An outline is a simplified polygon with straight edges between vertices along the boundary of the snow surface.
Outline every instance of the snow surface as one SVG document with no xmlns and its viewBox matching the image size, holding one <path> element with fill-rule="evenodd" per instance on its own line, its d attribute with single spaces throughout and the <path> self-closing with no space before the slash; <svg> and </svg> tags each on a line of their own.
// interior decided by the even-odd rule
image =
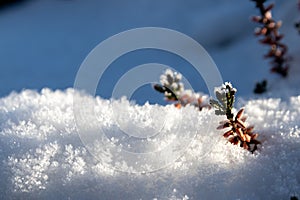
<svg viewBox="0 0 300 200">
<path fill-rule="evenodd" d="M 222 0 L 210 1 L 176 1 L 172 0 L 156 1 L 110 1 L 105 2 L 96 0 L 82 1 L 25 1 L 22 5 L 1 10 L 0 24 L 2 28 L 0 32 L 0 96 L 0 167 L 1 173 L 0 186 L 0 199 L 158 199 L 288 199 L 293 195 L 300 196 L 300 95 L 299 84 L 300 38 L 293 25 L 300 15 L 296 6 L 296 1 L 288 1 L 276 0 L 273 17 L 283 21 L 281 32 L 285 34 L 284 42 L 288 45 L 291 57 L 291 72 L 288 79 L 283 79 L 269 73 L 268 61 L 262 59 L 262 55 L 267 51 L 252 34 L 255 26 L 248 17 L 258 13 L 251 1 Z M 224 80 L 231 81 L 238 90 L 237 96 L 244 97 L 237 100 L 236 108 L 245 107 L 245 112 L 248 116 L 247 122 L 254 125 L 263 144 L 259 151 L 253 154 L 230 144 L 222 137 L 222 131 L 215 130 L 222 117 L 214 115 L 212 110 L 204 110 L 200 112 L 189 106 L 179 111 L 172 106 L 148 105 L 136 105 L 124 99 L 118 100 L 110 100 L 89 96 L 67 88 L 72 87 L 76 73 L 81 63 L 90 50 L 103 40 L 112 35 L 128 29 L 145 26 L 157 26 L 175 29 L 193 37 L 205 47 L 213 58 L 220 70 Z M 73 110 L 73 96 L 93 103 L 98 117 L 91 126 L 94 130 L 100 127 L 105 129 L 113 146 L 123 139 L 123 128 L 139 137 L 141 127 L 146 134 L 158 129 L 165 121 L 168 126 L 164 132 L 168 136 L 160 140 L 154 140 L 146 146 L 138 141 L 123 146 L 126 150 L 145 151 L 149 152 L 164 148 L 167 143 L 176 140 L 181 133 L 190 142 L 186 146 L 186 152 L 177 160 L 152 173 L 127 173 L 135 171 L 131 163 L 122 163 L 116 167 L 114 156 L 107 154 L 101 159 L 91 154 L 81 140 L 75 122 Z M 167 64 L 183 73 L 193 85 L 197 85 L 194 89 L 205 92 L 205 85 L 186 68 L 185 63 L 167 55 L 161 56 L 154 52 L 147 52 L 141 55 L 137 52 L 126 59 L 115 64 L 101 83 L 107 91 L 97 92 L 103 97 L 109 97 L 108 92 L 121 75 L 133 66 L 144 63 L 156 61 Z M 261 96 L 253 96 L 252 91 L 255 81 L 259 81 L 266 77 L 270 84 L 270 92 Z M 135 96 L 137 103 L 142 104 L 151 97 L 152 93 L 148 93 Z M 111 111 L 118 108 L 128 111 L 113 116 Z M 153 102 L 161 102 L 162 96 L 158 93 Z M 174 155 L 166 153 L 161 159 L 166 159 Z M 150 53 L 150 58 L 144 55 Z M 150 166 L 140 166 L 145 169 Z"/>
<path fill-rule="evenodd" d="M 64 91 L 44 89 L 40 93 L 30 90 L 25 90 L 19 94 L 14 93 L 0 100 L 1 131 L 0 135 L 1 149 L 1 186 L 1 193 L 2 199 L 13 199 L 17 198 L 28 199 L 80 199 L 84 198 L 117 199 L 252 199 L 287 199 L 292 195 L 299 195 L 300 187 L 300 147 L 300 96 L 291 97 L 287 102 L 275 98 L 252 100 L 246 102 L 245 109 L 249 117 L 248 122 L 255 125 L 255 129 L 260 133 L 260 140 L 264 143 L 258 152 L 252 154 L 227 142 L 215 128 L 223 117 L 215 116 L 213 110 L 204 110 L 200 112 L 192 107 L 186 107 L 181 110 L 176 109 L 171 105 L 167 106 L 151 105 L 138 106 L 128 102 L 124 99 L 111 101 L 80 94 L 70 89 Z M 152 124 L 161 124 L 161 118 L 154 116 L 159 115 L 165 116 L 166 112 L 175 113 L 173 120 L 166 122 L 172 127 L 181 122 L 180 134 L 184 135 L 193 130 L 197 135 L 190 138 L 191 144 L 186 147 L 186 151 L 180 158 L 169 165 L 152 173 L 130 173 L 130 163 L 124 163 L 119 170 L 115 172 L 112 157 L 108 155 L 100 161 L 91 155 L 81 141 L 74 122 L 73 107 L 73 95 L 95 103 L 95 110 L 98 110 L 99 117 L 97 122 L 117 137 L 122 134 L 121 129 L 111 125 L 117 122 L 111 113 L 113 105 L 124 107 L 132 112 L 120 112 L 118 117 L 130 119 L 123 122 L 129 126 L 144 126 L 144 130 L 152 130 Z M 148 145 L 148 151 L 154 151 L 165 142 L 175 138 L 169 137 L 165 140 L 157 140 L 155 145 Z M 145 125 L 143 122 L 137 122 L 141 117 L 150 123 Z M 182 114 L 181 118 L 176 117 L 176 111 Z"/>
</svg>

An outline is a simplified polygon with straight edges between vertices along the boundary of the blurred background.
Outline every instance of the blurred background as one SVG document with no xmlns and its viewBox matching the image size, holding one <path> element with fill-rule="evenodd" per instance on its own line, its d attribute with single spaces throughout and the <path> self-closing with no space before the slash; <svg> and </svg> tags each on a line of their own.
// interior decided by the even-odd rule
<svg viewBox="0 0 300 200">
<path fill-rule="evenodd" d="M 212 1 L 202 0 L 166 0 L 162 1 L 150 0 L 133 0 L 129 1 L 105 0 L 1 0 L 0 7 L 0 96 L 5 96 L 14 91 L 18 92 L 27 89 L 41 90 L 42 88 L 61 89 L 72 87 L 78 69 L 85 58 L 92 49 L 102 41 L 115 34 L 133 28 L 150 26 L 170 28 L 181 32 L 197 40 L 209 53 L 217 65 L 225 81 L 231 81 L 239 90 L 239 95 L 251 95 L 255 82 L 269 76 L 269 63 L 262 58 L 267 49 L 259 44 L 253 33 L 256 24 L 250 21 L 250 16 L 258 14 L 254 2 L 247 0 L 242 1 L 232 0 L 216 0 Z M 189 63 L 175 55 L 157 50 L 147 50 L 132 52 L 117 59 L 109 68 L 99 82 L 97 94 L 104 98 L 110 98 L 112 89 L 117 81 L 125 72 L 138 65 L 151 62 L 161 63 L 172 67 L 181 72 L 191 83 L 195 90 L 207 93 L 207 89 L 201 77 L 197 76 Z M 276 20 L 280 19 L 284 22 L 282 30 L 286 36 L 284 40 L 290 48 L 290 55 L 298 55 L 300 37 L 294 27 L 294 23 L 299 17 L 296 0 L 286 1 L 276 0 L 276 6 L 273 13 Z M 161 95 L 152 90 L 151 85 L 146 85 L 137 90 L 132 98 L 139 104 L 143 104 L 148 100 L 152 103 L 164 103 Z M 275 82 L 277 77 L 272 75 Z"/>
</svg>

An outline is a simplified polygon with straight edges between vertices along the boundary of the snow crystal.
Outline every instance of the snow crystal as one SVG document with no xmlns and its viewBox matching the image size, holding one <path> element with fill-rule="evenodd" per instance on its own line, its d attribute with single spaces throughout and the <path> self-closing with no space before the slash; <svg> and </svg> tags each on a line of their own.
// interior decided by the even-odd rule
<svg viewBox="0 0 300 200">
<path fill-rule="evenodd" d="M 54 164 L 51 161 L 58 152 L 58 145 L 55 143 L 50 143 L 42 148 L 37 148 L 34 152 L 30 151 L 25 154 L 19 158 L 13 156 L 9 156 L 7 164 L 11 167 L 12 173 L 15 175 L 12 179 L 14 186 L 15 191 L 27 192 L 42 189 L 46 189 L 46 185 L 48 180 L 48 175 L 52 167 L 56 168 L 56 164 Z"/>
<path fill-rule="evenodd" d="M 7 186 L 2 190 L 6 198 L 19 198 L 26 193 L 30 197 L 49 199 L 59 199 L 63 198 L 80 199 L 79 197 L 94 198 L 98 195 L 104 195 L 102 199 L 196 199 L 200 197 L 204 199 L 218 198 L 231 199 L 249 199 L 274 198 L 286 199 L 293 195 L 299 195 L 300 187 L 299 159 L 300 131 L 299 125 L 300 119 L 300 96 L 294 96 L 287 102 L 276 99 L 268 99 L 252 100 L 245 102 L 245 110 L 248 117 L 247 123 L 255 125 L 255 129 L 260 135 L 259 139 L 264 143 L 254 155 L 227 142 L 222 136 L 222 132 L 216 130 L 219 121 L 223 120 L 223 116 L 215 116 L 213 110 L 204 109 L 200 112 L 191 105 L 179 110 L 172 106 L 147 105 L 141 106 L 130 103 L 126 99 L 110 101 L 83 95 L 71 89 L 64 91 L 52 91 L 45 88 L 41 93 L 26 90 L 19 94 L 14 93 L 0 100 L 0 119 L 6 119 L 1 122 L 0 142 L 2 147 L 1 151 L 3 180 Z M 102 160 L 90 153 L 88 148 L 81 142 L 72 111 L 74 95 L 94 102 L 98 124 L 108 132 L 111 145 L 120 145 L 128 151 L 155 151 L 162 150 L 171 141 L 176 140 L 189 139 L 183 155 L 169 164 L 154 172 L 149 173 L 146 169 L 151 169 L 151 165 L 143 167 L 144 171 L 140 173 L 129 173 L 135 171 L 134 165 L 124 160 L 119 160 L 108 152 L 101 155 Z M 131 143 L 127 140 L 122 140 L 119 122 L 128 131 L 144 130 L 150 132 L 160 127 L 166 118 L 165 136 L 144 138 L 140 144 L 136 142 Z M 168 134 L 176 130 L 177 118 L 182 121 L 178 134 Z M 113 106 L 124 110 L 116 116 L 111 113 Z M 171 152 L 155 159 L 162 160 L 173 156 Z M 121 171 L 115 170 L 117 166 Z"/>
</svg>

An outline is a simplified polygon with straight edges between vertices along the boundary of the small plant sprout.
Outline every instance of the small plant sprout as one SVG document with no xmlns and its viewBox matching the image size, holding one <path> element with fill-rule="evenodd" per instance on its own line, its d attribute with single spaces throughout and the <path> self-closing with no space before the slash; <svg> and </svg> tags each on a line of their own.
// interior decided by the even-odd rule
<svg viewBox="0 0 300 200">
<path fill-rule="evenodd" d="M 211 99 L 210 102 L 211 106 L 215 109 L 215 115 L 226 115 L 226 120 L 220 122 L 220 124 L 216 129 L 226 129 L 226 132 L 222 135 L 231 143 L 235 145 L 239 145 L 241 147 L 248 150 L 252 153 L 257 150 L 258 144 L 262 144 L 256 138 L 258 137 L 258 133 L 253 133 L 254 126 L 249 126 L 247 127 L 245 123 L 246 119 L 243 115 L 244 109 L 239 110 L 235 116 L 233 112 L 233 107 L 235 99 L 235 95 L 237 91 L 236 89 L 232 87 L 231 83 L 227 82 L 221 86 L 215 89 L 215 93 L 217 100 Z"/>
<path fill-rule="evenodd" d="M 289 60 L 286 54 L 288 49 L 286 45 L 281 42 L 284 35 L 279 33 L 279 29 L 283 23 L 280 21 L 275 21 L 272 17 L 272 13 L 271 11 L 275 4 L 271 4 L 265 8 L 264 4 L 267 0 L 250 0 L 256 2 L 256 7 L 260 10 L 260 15 L 252 18 L 253 21 L 261 25 L 255 29 L 255 35 L 263 37 L 258 41 L 261 43 L 269 46 L 269 52 L 263 57 L 271 59 L 270 63 L 271 65 L 271 72 L 277 73 L 283 77 L 287 77 L 289 68 L 288 61 Z M 254 91 L 256 93 L 262 93 L 266 91 L 266 81 L 259 83 L 258 82 Z"/>
<path fill-rule="evenodd" d="M 170 69 L 168 69 L 161 75 L 160 79 L 160 83 L 162 84 L 156 84 L 154 85 L 154 89 L 159 92 L 164 94 L 165 100 L 169 102 L 174 102 L 176 107 L 180 108 L 187 105 L 192 105 L 198 108 L 201 110 L 206 107 L 206 108 L 210 108 L 210 106 L 208 103 L 207 96 L 202 95 L 198 93 L 195 93 L 191 90 L 185 90 L 184 85 L 181 81 L 182 80 L 182 76 L 179 72 L 174 72 Z"/>
</svg>

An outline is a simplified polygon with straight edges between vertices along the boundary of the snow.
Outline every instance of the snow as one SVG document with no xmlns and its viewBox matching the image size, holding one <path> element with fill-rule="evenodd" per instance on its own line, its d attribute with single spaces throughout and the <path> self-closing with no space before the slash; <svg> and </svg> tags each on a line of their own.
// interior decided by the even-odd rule
<svg viewBox="0 0 300 200">
<path fill-rule="evenodd" d="M 299 158 L 300 132 L 300 96 L 291 97 L 287 102 L 275 98 L 252 100 L 247 101 L 244 106 L 248 117 L 247 122 L 255 125 L 255 130 L 259 132 L 263 144 L 254 155 L 229 143 L 221 137 L 223 132 L 215 130 L 219 121 L 224 118 L 215 115 L 213 110 L 204 110 L 200 112 L 193 107 L 185 107 L 180 110 L 171 105 L 166 106 L 152 105 L 147 104 L 143 106 L 136 105 L 124 99 L 118 100 L 106 100 L 89 96 L 70 89 L 63 91 L 57 90 L 43 89 L 40 93 L 32 90 L 26 90 L 20 93 L 14 93 L 0 100 L 1 131 L 0 135 L 1 147 L 1 171 L 2 175 L 1 184 L 7 186 L 1 189 L 1 194 L 5 199 L 26 198 L 61 199 L 77 199 L 84 198 L 119 199 L 188 199 L 287 199 L 293 195 L 299 195 L 300 187 Z M 112 140 L 113 148 L 122 142 L 124 150 L 143 152 L 164 151 L 166 143 L 184 136 L 188 141 L 181 140 L 179 144 L 184 146 L 183 154 L 174 160 L 169 160 L 168 157 L 173 158 L 173 152 L 166 150 L 158 160 L 166 160 L 171 162 L 155 171 L 150 170 L 143 173 L 138 170 L 156 166 L 153 159 L 140 168 L 135 167 L 124 158 L 121 165 L 114 164 L 119 158 L 108 152 L 105 156 L 93 156 L 81 141 L 74 121 L 73 108 L 73 95 L 94 102 L 96 111 L 99 116 L 96 120 L 99 125 L 112 135 L 106 137 Z M 126 132 L 136 131 L 136 127 L 143 127 L 145 135 L 160 127 L 163 117 L 157 116 L 165 116 L 166 126 L 161 133 L 163 137 L 158 135 L 152 136 L 148 143 L 143 141 L 141 135 L 136 136 L 140 140 L 130 141 L 124 140 L 124 135 L 121 128 L 127 128 Z M 127 111 L 118 113 L 119 122 L 112 113 L 114 105 Z M 132 148 L 126 145 L 131 142 Z"/>
<path fill-rule="evenodd" d="M 158 199 L 186 200 L 192 199 L 288 199 L 294 195 L 300 197 L 300 102 L 299 89 L 300 37 L 294 26 L 300 15 L 295 1 L 275 1 L 276 5 L 272 14 L 276 20 L 283 20 L 283 25 L 280 31 L 285 34 L 284 41 L 289 48 L 289 55 L 293 57 L 291 61 L 291 70 L 288 79 L 282 79 L 275 75 L 269 73 L 268 61 L 261 59 L 266 50 L 253 35 L 255 24 L 248 18 L 258 13 L 253 2 L 249 1 L 222 0 L 214 1 L 190 1 L 186 2 L 170 0 L 158 1 L 113 1 L 107 2 L 91 0 L 87 1 L 26 1 L 19 5 L 1 10 L 0 55 L 1 72 L 0 77 L 0 199 Z M 225 81 L 230 81 L 237 90 L 236 110 L 244 106 L 248 124 L 254 125 L 262 145 L 259 150 L 252 154 L 227 142 L 222 136 L 223 132 L 215 129 L 224 117 L 215 115 L 213 110 L 204 109 L 200 112 L 193 107 L 188 106 L 179 110 L 172 105 L 158 105 L 153 103 L 163 103 L 161 94 L 153 95 L 151 87 L 146 93 L 137 93 L 134 99 L 137 104 L 124 98 L 114 100 L 109 98 L 111 88 L 120 77 L 133 66 L 154 61 L 168 65 L 181 73 L 183 78 L 187 78 L 196 91 L 207 93 L 204 82 L 191 71 L 186 63 L 169 55 L 163 55 L 159 52 L 146 51 L 142 53 L 137 52 L 115 62 L 100 82 L 105 90 L 96 92 L 99 96 L 93 97 L 82 92 L 72 89 L 76 73 L 85 56 L 100 42 L 108 37 L 125 30 L 145 26 L 154 26 L 170 28 L 180 31 L 192 37 L 205 47 L 216 63 Z M 94 106 L 92 110 L 86 110 L 81 123 L 76 120 L 73 101 L 75 97 Z M 260 96 L 252 94 L 254 83 L 264 78 L 269 79 L 269 92 Z M 101 139 L 96 141 L 107 146 L 94 146 L 93 139 Z M 127 152 L 142 153 L 141 159 Z M 91 135 L 85 135 L 85 129 Z"/>
</svg>

